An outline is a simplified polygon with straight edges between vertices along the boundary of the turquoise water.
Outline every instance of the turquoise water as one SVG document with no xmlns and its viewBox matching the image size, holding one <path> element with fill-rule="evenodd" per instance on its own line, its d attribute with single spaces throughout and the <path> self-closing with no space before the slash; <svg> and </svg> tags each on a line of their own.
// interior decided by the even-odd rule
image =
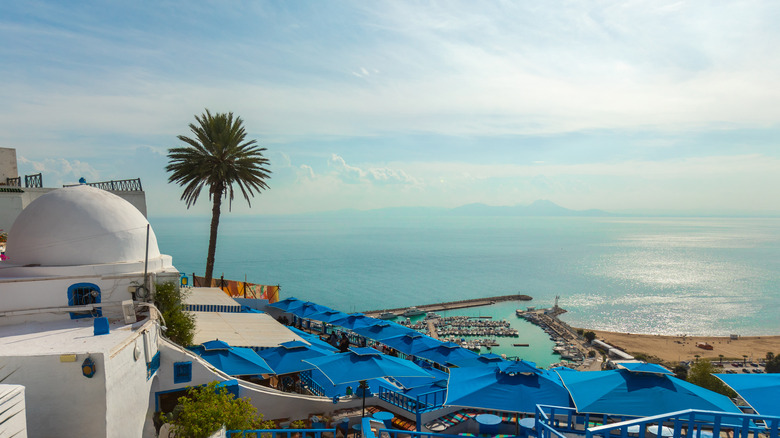
<svg viewBox="0 0 780 438">
<path fill-rule="evenodd" d="M 550 306 L 558 294 L 561 306 L 570 311 L 562 318 L 574 326 L 634 333 L 716 335 L 735 333 L 745 335 L 780 334 L 780 318 L 776 318 L 780 302 L 780 219 L 556 218 L 479 217 L 415 218 L 350 218 L 294 216 L 241 217 L 224 214 L 220 229 L 215 274 L 262 284 L 281 284 L 282 297 L 295 296 L 346 311 L 361 311 L 518 293 L 534 296 L 531 306 Z M 205 268 L 209 218 L 150 218 L 162 252 L 173 256 L 175 266 L 182 272 L 202 274 Z M 471 309 L 475 312 L 495 312 L 494 317 L 512 319 L 517 302 L 491 308 Z"/>
</svg>

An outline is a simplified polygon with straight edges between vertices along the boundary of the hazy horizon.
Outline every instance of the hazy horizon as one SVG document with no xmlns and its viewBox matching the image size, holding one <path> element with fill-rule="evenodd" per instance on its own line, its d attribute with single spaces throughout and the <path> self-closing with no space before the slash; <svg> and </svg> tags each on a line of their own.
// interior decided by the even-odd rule
<svg viewBox="0 0 780 438">
<path fill-rule="evenodd" d="M 775 86 L 780 73 L 780 3 L 764 0 L 734 3 L 658 1 L 545 4 L 515 2 L 422 4 L 403 1 L 261 2 L 230 4 L 179 1 L 118 3 L 41 1 L 0 3 L 0 81 L 0 147 L 16 148 L 20 175 L 42 172 L 45 186 L 54 187 L 86 178 L 90 182 L 141 177 L 150 215 L 210 214 L 209 199 L 204 195 L 190 212 L 179 198 L 182 188 L 167 183 L 167 149 L 181 145 L 176 135 L 189 135 L 188 125 L 208 107 L 212 112 L 233 112 L 244 119 L 249 136 L 268 149 L 271 189 L 252 199 L 252 209 L 239 197 L 232 203 L 233 214 L 289 214 L 402 207 L 455 207 L 478 202 L 498 206 L 526 205 L 541 198 L 573 210 L 598 209 L 619 214 L 772 215 L 780 214 L 780 90 Z"/>
</svg>

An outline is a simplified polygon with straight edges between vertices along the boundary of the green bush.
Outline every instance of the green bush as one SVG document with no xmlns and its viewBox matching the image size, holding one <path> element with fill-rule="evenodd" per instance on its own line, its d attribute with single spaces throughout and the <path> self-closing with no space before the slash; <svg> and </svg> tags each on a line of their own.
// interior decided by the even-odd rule
<svg viewBox="0 0 780 438">
<path fill-rule="evenodd" d="M 718 372 L 709 360 L 700 360 L 692 365 L 689 371 L 687 380 L 691 383 L 724 395 L 732 398 L 737 396 L 736 392 L 723 383 L 721 380 L 711 374 Z"/>
<path fill-rule="evenodd" d="M 237 398 L 223 387 L 217 388 L 217 382 L 215 381 L 201 387 L 189 388 L 188 395 L 179 398 L 179 403 L 173 413 L 163 419 L 173 424 L 172 430 L 175 437 L 207 438 L 224 425 L 228 430 L 268 429 L 269 423 L 262 421 L 262 417 L 246 398 Z"/>
<path fill-rule="evenodd" d="M 195 319 L 193 315 L 185 309 L 184 300 L 184 292 L 171 282 L 164 283 L 155 285 L 154 304 L 161 312 L 166 327 L 165 334 L 169 339 L 178 344 L 184 346 L 188 346 L 192 344 L 195 327 Z"/>
<path fill-rule="evenodd" d="M 765 371 L 768 373 L 780 373 L 780 356 L 776 355 L 772 355 L 771 359 L 766 361 L 765 367 Z"/>
</svg>

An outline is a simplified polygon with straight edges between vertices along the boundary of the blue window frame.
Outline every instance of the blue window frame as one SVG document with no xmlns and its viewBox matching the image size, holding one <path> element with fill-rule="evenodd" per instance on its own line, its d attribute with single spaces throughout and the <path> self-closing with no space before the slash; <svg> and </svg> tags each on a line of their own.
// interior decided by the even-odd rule
<svg viewBox="0 0 780 438">
<path fill-rule="evenodd" d="M 173 364 L 174 383 L 184 383 L 192 381 L 192 362 L 177 362 Z"/>
<path fill-rule="evenodd" d="M 90 283 L 78 283 L 70 286 L 67 291 L 69 306 L 80 306 L 101 303 L 101 293 L 100 289 L 97 285 Z M 98 308 L 95 308 L 92 313 L 77 313 L 71 312 L 70 315 L 71 319 L 75 319 L 91 317 L 98 317 L 102 316 L 102 309 Z"/>
</svg>

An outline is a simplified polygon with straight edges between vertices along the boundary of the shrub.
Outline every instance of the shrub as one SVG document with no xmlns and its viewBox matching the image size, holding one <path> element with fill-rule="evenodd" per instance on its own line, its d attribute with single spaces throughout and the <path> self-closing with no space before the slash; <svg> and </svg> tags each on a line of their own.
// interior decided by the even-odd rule
<svg viewBox="0 0 780 438">
<path fill-rule="evenodd" d="M 687 380 L 692 383 L 702 387 L 727 396 L 732 398 L 737 396 L 736 392 L 723 383 L 721 380 L 711 374 L 717 372 L 716 368 L 711 363 L 709 360 L 700 360 L 692 365 L 689 371 Z"/>
<path fill-rule="evenodd" d="M 156 284 L 154 298 L 155 305 L 161 312 L 166 327 L 165 334 L 169 339 L 178 344 L 184 346 L 188 346 L 192 344 L 195 326 L 195 318 L 190 312 L 186 311 L 183 300 L 184 296 L 184 292 L 171 282 L 167 282 L 163 284 Z"/>
<path fill-rule="evenodd" d="M 179 398 L 179 403 L 169 418 L 164 418 L 172 424 L 172 430 L 175 437 L 207 438 L 224 425 L 228 430 L 264 429 L 268 428 L 267 422 L 263 422 L 255 407 L 247 400 L 243 398 L 237 398 L 223 387 L 217 389 L 218 382 L 214 381 L 205 386 L 189 388 L 188 395 Z"/>
<path fill-rule="evenodd" d="M 773 355 L 771 359 L 766 361 L 765 367 L 765 371 L 768 373 L 780 373 L 780 356 L 777 355 Z"/>
</svg>

